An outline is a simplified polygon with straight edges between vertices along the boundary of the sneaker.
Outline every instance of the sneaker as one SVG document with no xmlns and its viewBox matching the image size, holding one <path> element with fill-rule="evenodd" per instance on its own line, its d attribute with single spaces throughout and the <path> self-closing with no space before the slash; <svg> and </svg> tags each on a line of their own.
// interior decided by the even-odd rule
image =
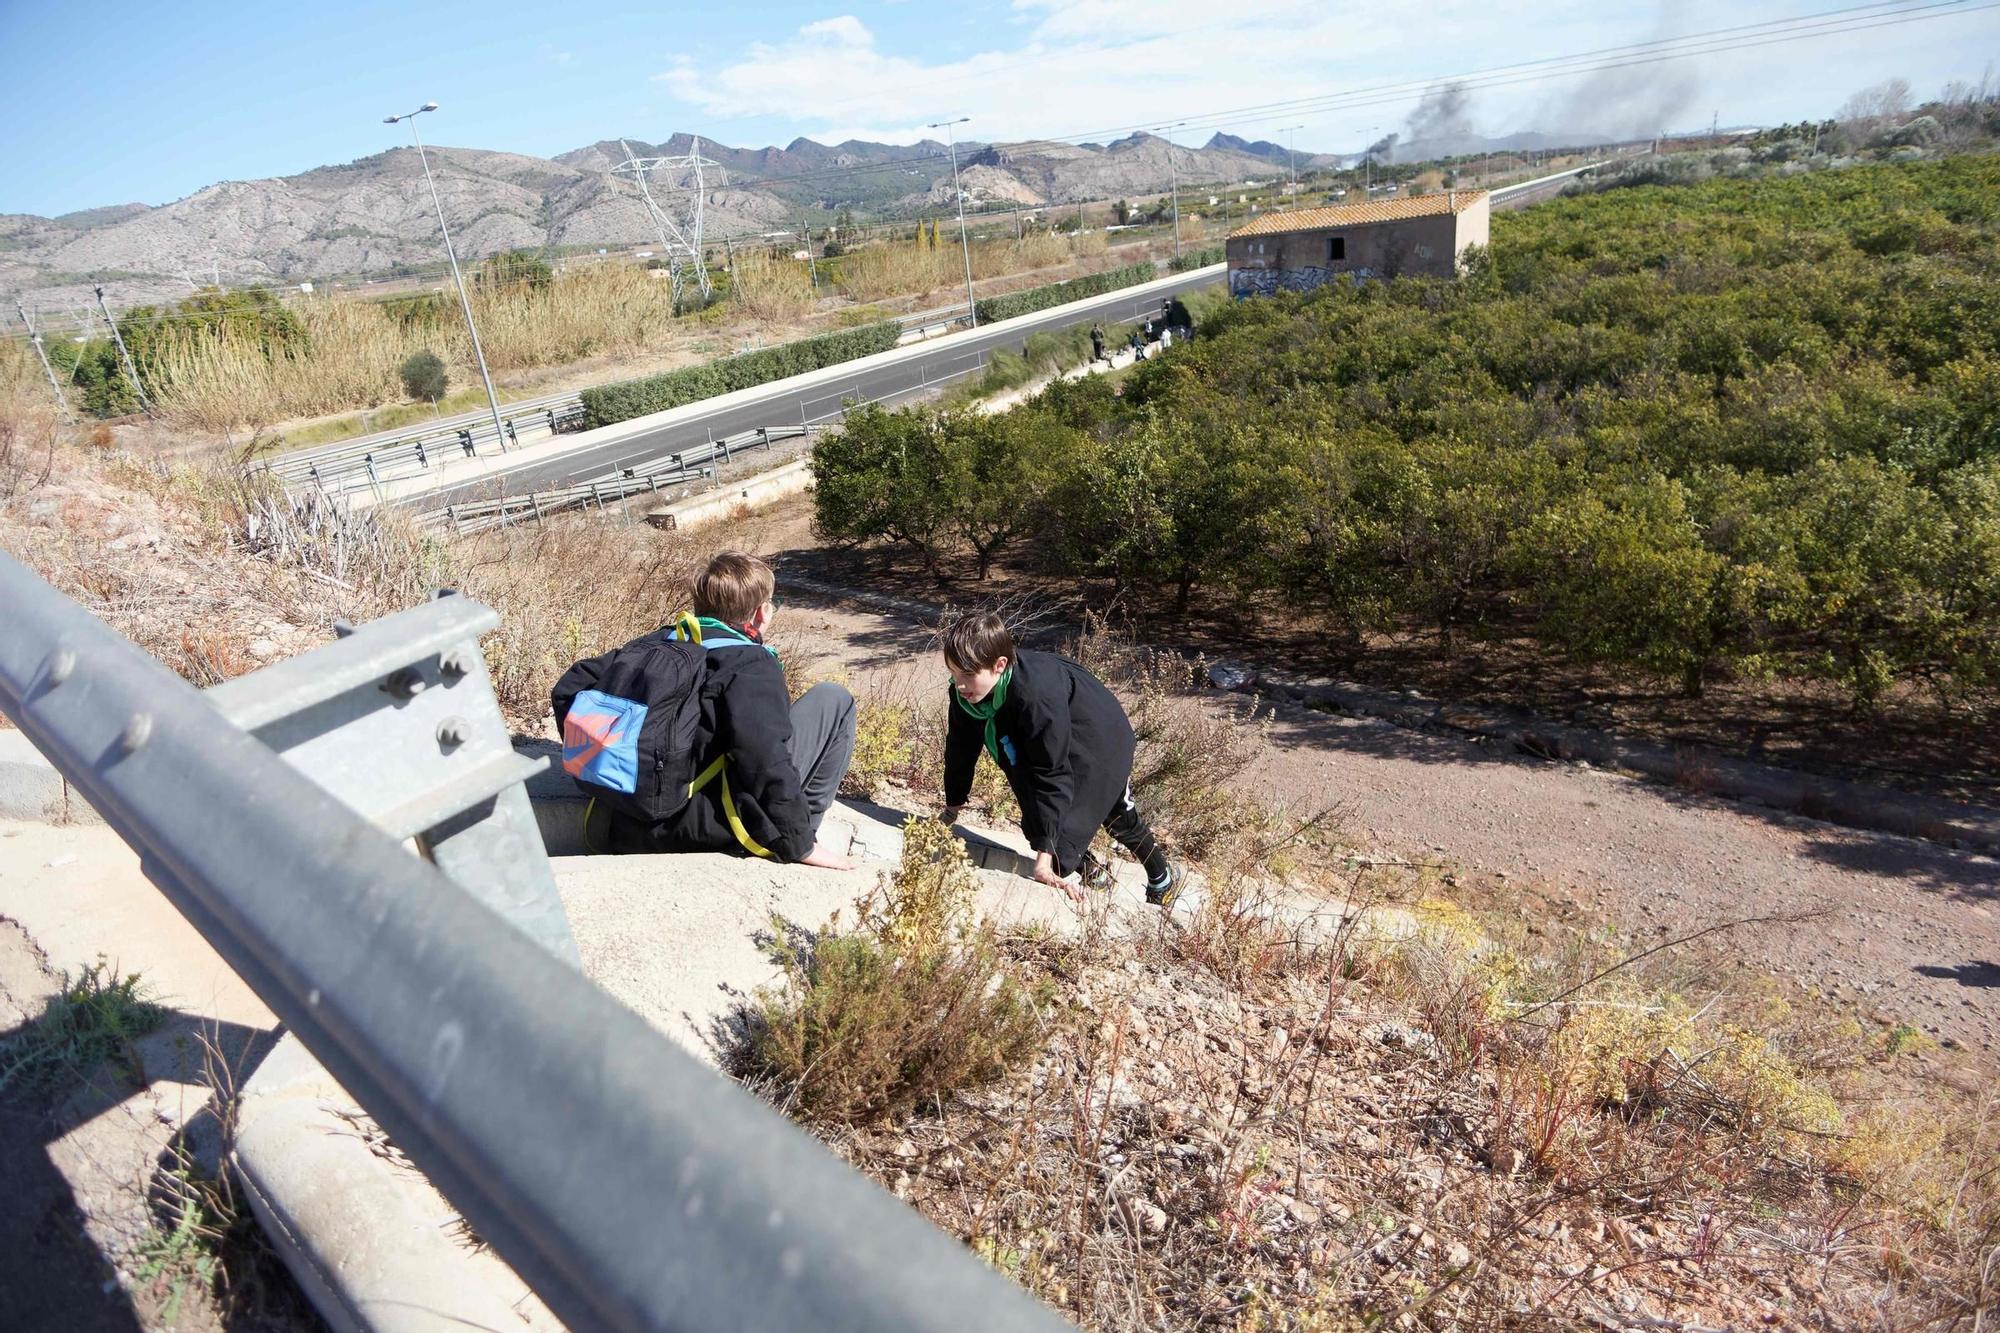
<svg viewBox="0 0 2000 1333">
<path fill-rule="evenodd" d="M 1165 883 L 1158 886 L 1148 884 L 1145 891 L 1147 904 L 1170 910 L 1176 899 L 1184 879 L 1184 871 L 1177 863 L 1169 862 L 1168 873 Z"/>
<path fill-rule="evenodd" d="M 1093 853 L 1085 851 L 1079 875 L 1079 883 L 1083 887 L 1098 891 L 1108 891 L 1115 886 L 1115 873 L 1112 865 L 1096 857 Z"/>
</svg>

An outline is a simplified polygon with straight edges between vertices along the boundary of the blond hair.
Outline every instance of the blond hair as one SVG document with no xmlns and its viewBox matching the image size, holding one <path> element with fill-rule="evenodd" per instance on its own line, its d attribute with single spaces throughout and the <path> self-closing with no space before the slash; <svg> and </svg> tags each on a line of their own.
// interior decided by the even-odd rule
<svg viewBox="0 0 2000 1333">
<path fill-rule="evenodd" d="M 749 621 L 763 604 L 771 600 L 775 589 L 775 578 L 771 567 L 760 558 L 738 551 L 727 551 L 716 554 L 695 578 L 693 588 L 693 606 L 697 615 L 708 617 L 732 626 L 739 626 Z"/>
</svg>

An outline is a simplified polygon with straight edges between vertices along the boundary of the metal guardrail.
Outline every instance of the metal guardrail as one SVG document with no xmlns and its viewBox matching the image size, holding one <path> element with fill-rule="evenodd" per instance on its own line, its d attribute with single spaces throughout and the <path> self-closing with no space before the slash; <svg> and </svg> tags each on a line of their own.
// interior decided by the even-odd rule
<svg viewBox="0 0 2000 1333">
<path fill-rule="evenodd" d="M 470 535 L 521 520 L 539 520 L 551 514 L 594 506 L 602 513 L 606 504 L 618 504 L 634 495 L 660 492 L 663 486 L 673 488 L 715 476 L 713 467 L 688 468 L 683 466 L 656 473 L 624 476 L 614 480 L 589 482 L 553 491 L 534 492 L 450 505 L 417 516 L 419 526 L 448 526 L 455 535 Z"/>
<path fill-rule="evenodd" d="M 257 460 L 253 467 L 268 472 L 289 487 L 309 486 L 337 492 L 358 483 L 371 485 L 426 472 L 452 458 L 478 456 L 481 447 L 504 437 L 506 448 L 517 446 L 525 436 L 580 428 L 584 417 L 580 398 L 574 393 L 517 405 L 502 414 L 502 425 L 496 429 L 490 418 L 405 433 L 386 440 L 377 437 L 309 450 L 294 451 Z"/>
<path fill-rule="evenodd" d="M 311 485 L 338 491 L 362 480 L 369 484 L 420 474 L 445 457 L 477 457 L 482 448 L 503 440 L 508 449 L 520 443 L 523 437 L 580 427 L 584 415 L 579 393 L 563 393 L 520 401 L 502 408 L 502 426 L 496 429 L 488 413 L 465 414 L 436 424 L 274 454 L 255 460 L 251 466 L 268 472 L 289 486 Z M 895 317 L 905 330 L 931 333 L 966 319 L 966 307 L 961 304 Z"/>
<path fill-rule="evenodd" d="M 667 467 L 641 471 L 659 458 L 618 466 L 615 470 L 565 488 L 478 498 L 420 510 L 415 520 L 423 526 L 450 526 L 456 534 L 467 535 L 519 519 L 539 519 L 547 514 L 594 504 L 602 511 L 606 503 L 618 503 L 633 495 L 688 484 L 697 479 L 716 475 L 716 464 L 732 462 L 736 456 L 753 447 L 768 452 L 773 443 L 816 435 L 824 426 L 818 423 L 753 429 L 664 456 Z"/>
<path fill-rule="evenodd" d="M 145 873 L 561 1320 L 578 1329 L 698 1330 L 740 1328 L 1044 1330 L 1065 1327 L 1051 1313 L 741 1089 L 705 1068 L 577 970 L 538 842 L 506 817 L 466 855 L 445 855 L 503 806 L 525 809 L 520 760 L 506 744 L 474 638 L 498 619 L 478 604 L 451 597 L 371 624 L 337 642 L 201 694 L 11 558 L 0 556 L 0 706 L 139 856 Z M 423 860 L 400 841 L 414 834 L 433 849 Z"/>
</svg>

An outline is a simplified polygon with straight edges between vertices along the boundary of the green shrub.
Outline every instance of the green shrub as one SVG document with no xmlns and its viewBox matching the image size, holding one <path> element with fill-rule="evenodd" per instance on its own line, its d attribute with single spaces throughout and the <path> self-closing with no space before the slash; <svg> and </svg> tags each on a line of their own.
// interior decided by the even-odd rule
<svg viewBox="0 0 2000 1333">
<path fill-rule="evenodd" d="M 1148 261 L 1015 293 L 981 299 L 974 306 L 980 323 L 997 322 L 1153 280 L 1159 275 L 1156 266 Z"/>
<path fill-rule="evenodd" d="M 639 417 L 889 350 L 896 346 L 902 330 L 895 320 L 831 333 L 742 354 L 702 365 L 585 390 L 581 393 L 587 427 L 592 428 Z"/>
<path fill-rule="evenodd" d="M 1167 268 L 1172 272 L 1184 272 L 1206 267 L 1224 262 L 1226 255 L 1225 247 L 1217 246 L 1187 253 L 1168 261 Z"/>
<path fill-rule="evenodd" d="M 961 1089 L 997 1080 L 1040 1048 L 1045 994 L 1025 982 L 1001 955 L 990 926 L 973 922 L 974 876 L 961 842 L 943 824 L 914 818 L 905 825 L 902 861 L 884 892 L 861 901 L 857 929 L 842 932 L 832 923 L 808 944 L 782 937 L 772 953 L 786 973 L 782 985 L 759 993 L 762 1026 L 747 1055 L 748 1072 L 774 1078 L 787 1091 L 786 1104 L 803 1118 L 853 1123 L 901 1116 Z"/>
<path fill-rule="evenodd" d="M 425 350 L 413 354 L 402 363 L 398 373 L 407 396 L 413 399 L 435 401 L 444 397 L 448 384 L 448 375 L 444 363 L 433 351 Z"/>
</svg>

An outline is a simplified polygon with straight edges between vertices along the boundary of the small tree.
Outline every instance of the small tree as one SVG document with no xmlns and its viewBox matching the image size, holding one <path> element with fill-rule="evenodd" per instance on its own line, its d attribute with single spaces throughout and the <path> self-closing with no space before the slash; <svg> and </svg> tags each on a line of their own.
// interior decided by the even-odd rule
<svg viewBox="0 0 2000 1333">
<path fill-rule="evenodd" d="M 435 402 L 443 396 L 448 385 L 448 374 L 443 362 L 435 353 L 425 350 L 413 354 L 399 366 L 399 375 L 406 394 L 412 398 Z"/>
</svg>

